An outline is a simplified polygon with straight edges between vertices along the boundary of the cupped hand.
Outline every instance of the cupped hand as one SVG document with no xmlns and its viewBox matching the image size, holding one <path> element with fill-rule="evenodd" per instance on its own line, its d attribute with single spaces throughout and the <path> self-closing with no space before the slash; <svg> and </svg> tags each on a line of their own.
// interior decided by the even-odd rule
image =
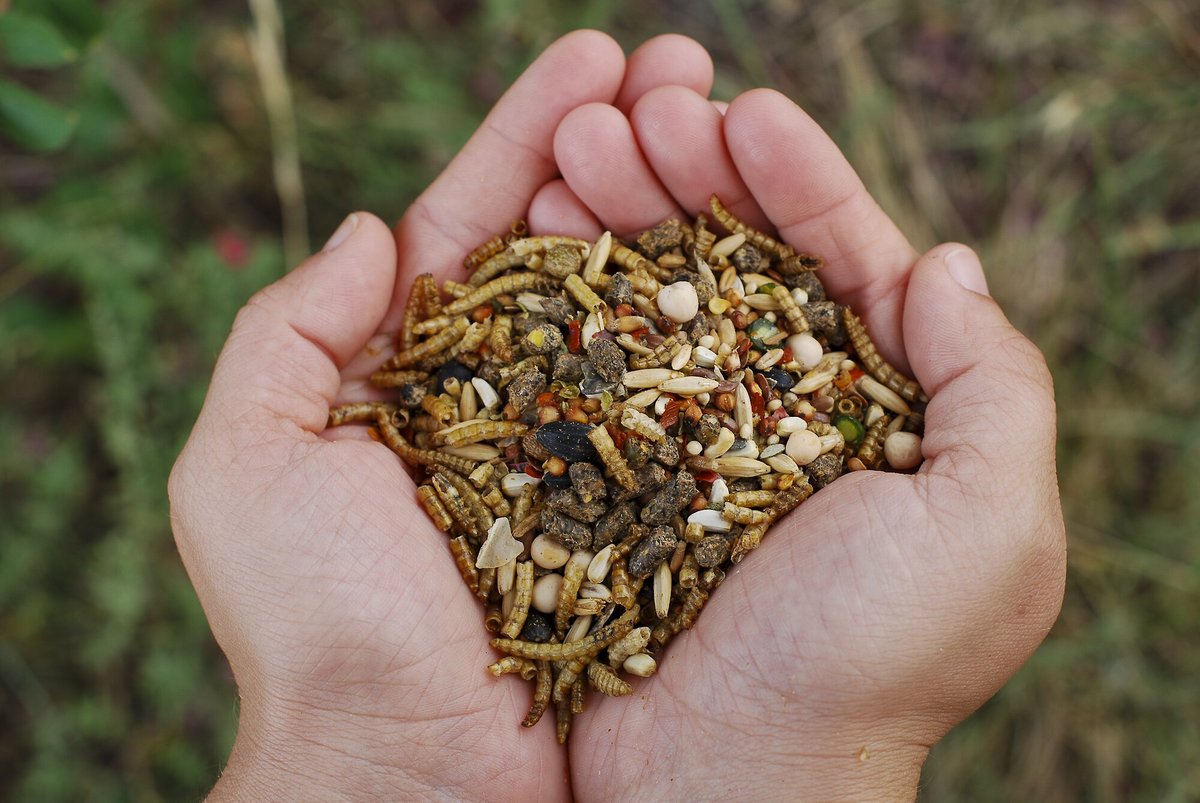
<svg viewBox="0 0 1200 803">
<path fill-rule="evenodd" d="M 253 298 L 237 317 L 197 424 L 173 471 L 169 488 L 176 541 L 215 634 L 234 671 L 242 702 L 236 746 L 213 797 L 412 799 L 419 797 L 548 799 L 570 795 L 565 751 L 555 743 L 553 726 L 524 730 L 517 726 L 528 706 L 526 685 L 492 681 L 485 668 L 493 659 L 478 607 L 452 566 L 445 540 L 415 503 L 413 482 L 393 454 L 356 427 L 324 431 L 329 405 L 366 396 L 366 377 L 383 357 L 363 349 L 374 334 L 396 330 L 412 276 L 430 268 L 447 277 L 470 249 L 534 207 L 552 208 L 563 189 L 553 154 L 554 133 L 570 110 L 595 101 L 628 109 L 642 94 L 665 82 L 708 93 L 713 67 L 703 48 L 680 36 L 650 40 L 626 59 L 613 39 L 587 31 L 568 35 L 549 48 L 504 96 L 454 162 L 413 206 L 393 232 L 364 212 L 350 216 L 322 251 Z"/>
<path fill-rule="evenodd" d="M 1057 616 L 1064 588 L 1065 548 L 1054 461 L 1055 413 L 1050 375 L 1038 350 L 1010 324 L 990 296 L 978 259 L 967 247 L 948 243 L 919 256 L 872 199 L 832 141 L 797 107 L 778 93 L 758 89 L 736 98 L 723 113 L 698 92 L 663 86 L 643 94 L 628 115 L 604 103 L 583 106 L 564 118 L 554 141 L 565 186 L 558 195 L 559 219 L 572 221 L 576 235 L 592 236 L 603 227 L 627 235 L 673 215 L 695 215 L 715 191 L 744 221 L 776 231 L 793 247 L 825 257 L 821 276 L 830 294 L 862 315 L 885 357 L 917 378 L 932 399 L 926 413 L 923 466 L 913 475 L 867 472 L 846 475 L 816 494 L 777 525 L 713 595 L 696 627 L 672 641 L 658 675 L 640 685 L 632 698 L 596 700 L 577 721 L 570 754 L 576 792 L 602 799 L 675 797 L 912 798 L 928 747 L 996 691 L 1036 649 Z"/>
</svg>

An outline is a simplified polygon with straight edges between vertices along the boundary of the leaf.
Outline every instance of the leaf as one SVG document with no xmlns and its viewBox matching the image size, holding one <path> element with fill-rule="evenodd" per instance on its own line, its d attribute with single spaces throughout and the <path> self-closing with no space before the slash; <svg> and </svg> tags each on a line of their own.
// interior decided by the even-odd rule
<svg viewBox="0 0 1200 803">
<path fill-rule="evenodd" d="M 75 127 L 77 116 L 17 85 L 0 80 L 0 131 L 25 147 L 40 151 L 52 151 L 64 147 Z"/>
<path fill-rule="evenodd" d="M 9 64 L 22 68 L 41 67 L 55 67 L 75 60 L 78 54 L 53 25 L 41 18 L 16 11 L 0 14 L 0 53 Z"/>
</svg>

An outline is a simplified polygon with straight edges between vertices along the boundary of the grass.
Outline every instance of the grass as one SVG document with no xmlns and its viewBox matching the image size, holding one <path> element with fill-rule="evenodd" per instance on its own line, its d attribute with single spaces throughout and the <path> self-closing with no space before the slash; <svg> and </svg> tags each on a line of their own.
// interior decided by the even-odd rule
<svg viewBox="0 0 1200 803">
<path fill-rule="evenodd" d="M 920 247 L 955 238 L 979 247 L 996 297 L 1046 353 L 1055 375 L 1059 403 L 1060 477 L 1070 537 L 1070 577 L 1063 615 L 1043 648 L 1006 688 L 934 750 L 921 785 L 924 800 L 1193 800 L 1200 794 L 1200 640 L 1194 616 L 1200 597 L 1200 417 L 1200 162 L 1194 146 L 1200 119 L 1200 12 L 1182 0 L 1025 2 L 883 2 L 617 2 L 360 3 L 354 12 L 310 0 L 288 4 L 283 27 L 303 196 L 277 192 L 278 129 L 273 137 L 249 39 L 253 16 L 243 4 L 113 0 L 93 37 L 76 24 L 82 56 L 64 69 L 12 71 L 10 77 L 79 114 L 72 144 L 51 157 L 0 144 L 0 459 L 0 767 L 0 795 L 20 799 L 175 799 L 201 796 L 226 757 L 237 715 L 232 682 L 173 549 L 166 512 L 164 479 L 201 403 L 212 361 L 242 300 L 285 269 L 282 208 L 308 216 L 302 238 L 318 243 L 353 206 L 395 218 L 463 142 L 504 87 L 541 48 L 572 26 L 603 26 L 630 48 L 649 35 L 674 29 L 707 44 L 718 63 L 718 97 L 766 83 L 792 96 L 830 130 L 880 200 Z M 54 0 L 58 19 L 79 20 L 85 0 Z"/>
</svg>

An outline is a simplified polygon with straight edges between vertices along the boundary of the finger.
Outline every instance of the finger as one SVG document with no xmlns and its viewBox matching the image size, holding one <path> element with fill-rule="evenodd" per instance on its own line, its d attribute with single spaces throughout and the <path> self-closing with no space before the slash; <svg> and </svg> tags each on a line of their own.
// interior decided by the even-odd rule
<svg viewBox="0 0 1200 803">
<path fill-rule="evenodd" d="M 854 307 L 863 316 L 884 355 L 896 365 L 906 365 L 901 344 L 901 319 L 905 282 L 916 253 L 885 213 L 878 207 L 836 145 L 807 114 L 780 93 L 760 88 L 743 94 L 732 102 L 724 118 L 725 137 L 732 159 L 748 188 L 785 240 L 796 248 L 820 255 L 827 261 L 820 277 L 835 298 Z"/>
<path fill-rule="evenodd" d="M 761 228 L 770 224 L 740 176 L 725 145 L 721 112 L 708 100 L 688 88 L 677 86 L 663 86 L 648 92 L 634 105 L 630 119 L 638 144 L 648 163 L 668 191 L 689 215 L 709 211 L 709 198 L 715 193 L 734 214 L 750 225 Z"/>
<path fill-rule="evenodd" d="M 225 426 L 272 427 L 283 425 L 319 433 L 324 427 L 330 405 L 340 385 L 339 369 L 353 360 L 377 329 L 391 298 L 395 276 L 395 244 L 388 226 L 371 214 L 359 212 L 347 218 L 323 251 L 311 257 L 284 278 L 258 292 L 239 313 L 216 366 L 203 413 L 222 417 Z"/>
<path fill-rule="evenodd" d="M 596 240 L 603 230 L 596 217 L 562 179 L 550 182 L 540 189 L 531 202 L 527 218 L 531 232 L 535 234 L 562 234 L 589 240 Z"/>
<path fill-rule="evenodd" d="M 632 234 L 657 224 L 666 218 L 683 216 L 682 211 L 657 178 L 639 148 L 628 120 L 622 112 L 607 104 L 594 103 L 577 108 L 565 117 L 554 137 L 554 153 L 565 181 L 575 195 L 591 209 L 603 226 L 618 236 Z"/>
<path fill-rule="evenodd" d="M 713 62 L 706 49 L 693 39 L 677 34 L 664 34 L 646 41 L 629 56 L 624 80 L 614 105 L 627 115 L 642 96 L 657 86 L 676 85 L 688 88 L 703 97 L 707 97 L 712 88 L 714 73 Z"/>
<path fill-rule="evenodd" d="M 386 329 L 399 326 L 411 266 L 433 271 L 438 280 L 452 273 L 471 250 L 497 233 L 507 230 L 512 220 L 523 217 L 536 191 L 558 175 L 553 149 L 554 134 L 564 116 L 573 108 L 589 102 L 611 102 L 619 89 L 624 72 L 624 56 L 619 45 L 606 34 L 587 30 L 568 33 L 549 47 L 506 92 L 475 133 L 437 180 L 414 202 L 395 228 L 402 260 L 395 302 L 384 324 Z"/>
<path fill-rule="evenodd" d="M 1055 421 L 1052 381 L 1043 358 L 1035 346 L 1011 325 L 997 304 L 987 294 L 987 285 L 978 259 L 968 247 L 953 243 L 937 246 L 918 260 L 908 284 L 903 331 L 916 376 L 931 399 L 926 414 L 926 434 L 922 449 L 934 472 L 952 470 L 995 488 L 1000 476 L 1018 476 L 1033 483 L 1053 480 Z"/>
</svg>

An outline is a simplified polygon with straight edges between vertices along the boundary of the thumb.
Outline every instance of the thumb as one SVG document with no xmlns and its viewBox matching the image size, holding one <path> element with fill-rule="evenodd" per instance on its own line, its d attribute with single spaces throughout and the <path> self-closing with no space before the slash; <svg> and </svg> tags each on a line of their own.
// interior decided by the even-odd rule
<svg viewBox="0 0 1200 803">
<path fill-rule="evenodd" d="M 981 469 L 994 478 L 997 471 L 1012 471 L 1025 479 L 1046 479 L 1029 475 L 1034 468 L 1042 475 L 1054 473 L 1055 415 L 1052 380 L 1041 352 L 1009 322 L 997 303 L 990 298 L 980 260 L 969 247 L 950 242 L 936 247 L 918 259 L 909 281 L 903 319 L 904 343 L 917 378 L 931 398 L 926 417 L 925 457 L 934 461 L 933 471 L 951 465 L 956 469 Z"/>
<path fill-rule="evenodd" d="M 390 228 L 370 213 L 356 212 L 347 217 L 322 249 L 280 280 L 257 292 L 239 313 L 215 369 L 203 412 L 222 416 L 224 427 L 296 425 L 312 433 L 324 429 L 329 405 L 340 386 L 339 370 L 363 348 L 369 338 L 376 332 L 390 302 L 395 281 L 396 251 Z"/>
</svg>

